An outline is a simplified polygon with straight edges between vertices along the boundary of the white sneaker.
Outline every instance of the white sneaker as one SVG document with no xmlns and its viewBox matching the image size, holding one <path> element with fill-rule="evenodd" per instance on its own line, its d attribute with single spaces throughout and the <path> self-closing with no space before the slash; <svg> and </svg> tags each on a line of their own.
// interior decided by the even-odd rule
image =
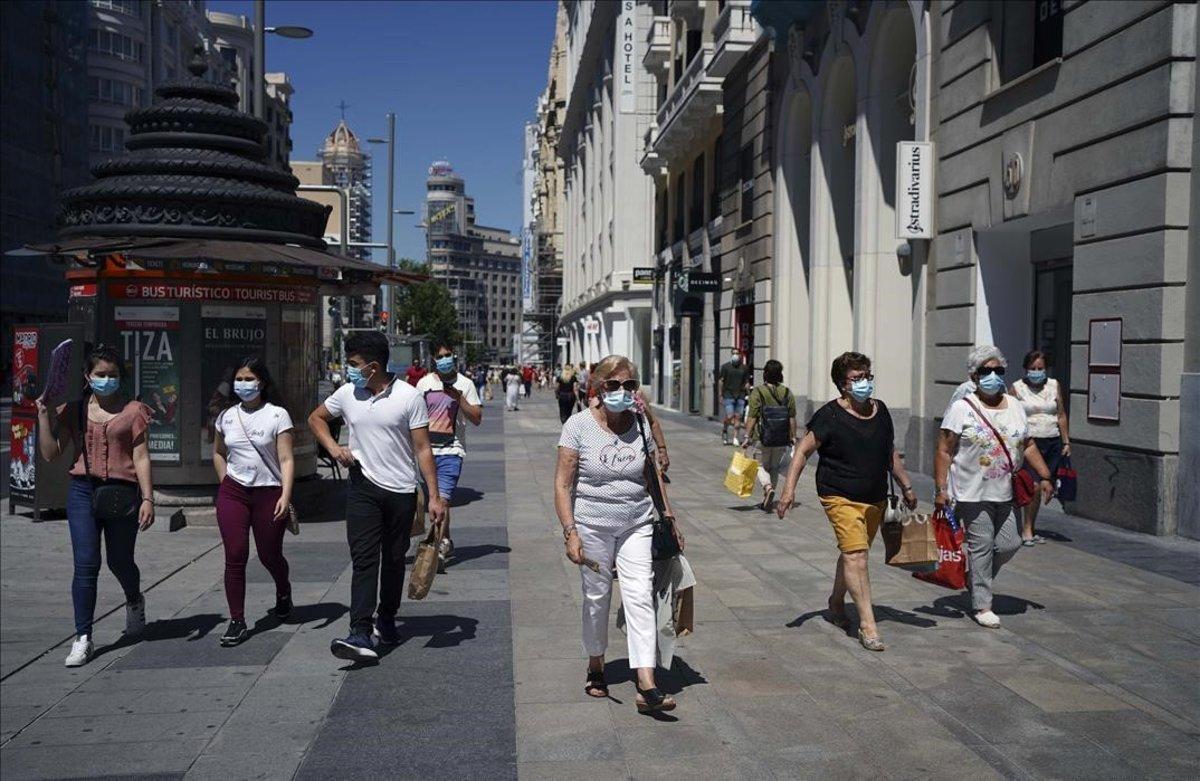
<svg viewBox="0 0 1200 781">
<path fill-rule="evenodd" d="M 141 633 L 146 628 L 145 598 L 142 594 L 140 601 L 135 604 L 126 602 L 126 624 L 124 632 L 127 635 L 136 635 Z"/>
<path fill-rule="evenodd" d="M 1001 624 L 999 617 L 990 610 L 976 612 L 973 619 L 981 626 L 988 628 L 999 628 Z"/>
<path fill-rule="evenodd" d="M 73 643 L 70 651 L 64 662 L 65 667 L 79 667 L 84 665 L 91 659 L 94 649 L 90 636 L 86 635 L 79 635 Z"/>
</svg>

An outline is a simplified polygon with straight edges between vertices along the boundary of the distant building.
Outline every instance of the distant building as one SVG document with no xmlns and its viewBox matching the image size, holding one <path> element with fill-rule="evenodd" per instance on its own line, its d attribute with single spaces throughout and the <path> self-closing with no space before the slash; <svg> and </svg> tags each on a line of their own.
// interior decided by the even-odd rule
<svg viewBox="0 0 1200 781">
<path fill-rule="evenodd" d="M 67 0 L 18 0 L 0 5 L 0 58 L 0 254 L 27 244 L 54 239 L 58 197 L 63 189 L 88 184 L 87 105 L 87 71 L 80 53 L 87 44 L 89 6 Z M 12 326 L 20 323 L 65 320 L 68 294 L 62 268 L 43 258 L 0 256 L 0 304 L 3 345 L 0 352 L 6 378 L 11 358 Z"/>
<path fill-rule="evenodd" d="M 352 242 L 371 242 L 371 216 L 372 198 L 371 161 L 369 153 L 364 150 L 356 136 L 343 118 L 326 139 L 318 154 L 330 183 L 347 191 L 349 220 L 348 240 Z M 362 259 L 370 259 L 369 248 L 350 248 L 349 255 Z"/>
<path fill-rule="evenodd" d="M 427 182 L 426 211 L 427 253 L 432 276 L 446 285 L 454 302 L 464 339 L 478 348 L 485 359 L 492 361 L 515 361 L 514 336 L 521 331 L 521 242 L 508 231 L 476 224 L 474 199 L 466 195 L 464 179 L 456 175 L 448 162 L 438 161 L 430 166 Z"/>
</svg>

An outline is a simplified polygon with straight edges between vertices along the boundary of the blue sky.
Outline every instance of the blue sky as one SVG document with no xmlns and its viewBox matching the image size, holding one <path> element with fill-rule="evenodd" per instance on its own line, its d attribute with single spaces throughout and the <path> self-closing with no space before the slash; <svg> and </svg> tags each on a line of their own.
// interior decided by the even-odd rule
<svg viewBox="0 0 1200 781">
<path fill-rule="evenodd" d="M 315 30 L 312 39 L 290 40 L 268 35 L 266 70 L 288 72 L 294 88 L 293 159 L 316 159 L 316 151 L 340 118 L 339 102 L 347 102 L 346 120 L 358 137 L 386 136 L 386 112 L 397 113 L 396 208 L 421 209 L 427 167 L 433 160 L 445 157 L 466 180 L 468 194 L 475 196 L 478 222 L 517 231 L 521 217 L 522 126 L 534 113 L 536 98 L 544 88 L 554 29 L 555 5 L 552 0 L 497 0 L 418 2 L 410 0 L 343 1 L 267 0 L 266 25 L 302 25 Z M 373 146 L 375 241 L 385 241 L 386 191 L 386 146 Z M 396 216 L 396 256 L 424 259 L 424 235 L 417 227 L 419 216 Z M 254 16 L 251 0 L 208 0 L 209 9 Z M 385 252 L 377 250 L 376 259 L 382 263 Z"/>
</svg>

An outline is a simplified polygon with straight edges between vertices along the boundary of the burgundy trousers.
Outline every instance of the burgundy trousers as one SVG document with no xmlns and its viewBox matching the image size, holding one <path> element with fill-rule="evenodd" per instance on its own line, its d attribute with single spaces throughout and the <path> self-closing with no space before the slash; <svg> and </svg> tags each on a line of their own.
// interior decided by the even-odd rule
<svg viewBox="0 0 1200 781">
<path fill-rule="evenodd" d="M 286 519 L 274 519 L 274 509 L 282 490 L 277 486 L 245 487 L 227 476 L 220 485 L 216 501 L 216 515 L 225 553 L 224 585 L 231 619 L 245 621 L 245 574 L 249 553 L 249 538 L 252 531 L 259 560 L 275 580 L 277 596 L 291 596 L 288 564 L 282 553 L 282 543 L 286 528 Z"/>
</svg>

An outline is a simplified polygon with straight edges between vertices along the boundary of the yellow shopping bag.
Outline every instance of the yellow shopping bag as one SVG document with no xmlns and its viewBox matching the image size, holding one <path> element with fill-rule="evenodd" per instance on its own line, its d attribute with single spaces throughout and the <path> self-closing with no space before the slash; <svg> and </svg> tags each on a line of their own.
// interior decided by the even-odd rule
<svg viewBox="0 0 1200 781">
<path fill-rule="evenodd" d="M 759 466 L 757 461 L 746 456 L 739 450 L 734 452 L 732 460 L 725 476 L 724 484 L 727 489 L 739 497 L 744 498 L 751 497 Z"/>
</svg>

